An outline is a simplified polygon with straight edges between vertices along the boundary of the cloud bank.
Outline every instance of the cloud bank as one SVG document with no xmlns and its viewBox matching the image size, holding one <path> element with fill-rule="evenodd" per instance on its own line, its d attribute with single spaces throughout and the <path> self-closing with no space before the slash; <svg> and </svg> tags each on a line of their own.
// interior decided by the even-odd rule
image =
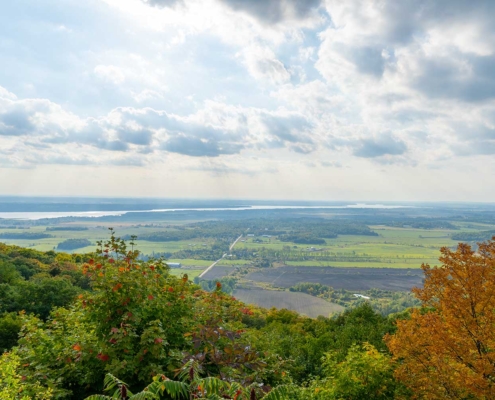
<svg viewBox="0 0 495 400">
<path fill-rule="evenodd" d="M 6 38 L 0 61 L 4 67 L 0 73 L 0 167 L 13 171 L 60 165 L 81 166 L 123 166 L 146 170 L 182 165 L 195 176 L 204 168 L 204 173 L 216 177 L 235 174 L 249 178 L 268 173 L 281 179 L 286 171 L 296 171 L 304 182 L 313 174 L 359 174 L 369 168 L 377 173 L 374 179 L 400 171 L 402 181 L 416 174 L 440 174 L 473 168 L 472 176 L 483 168 L 491 174 L 495 149 L 495 47 L 494 2 L 479 0 L 432 1 L 298 0 L 94 0 L 87 15 L 72 1 L 61 12 L 62 0 L 56 0 L 43 12 L 34 8 L 21 15 L 19 9 L 9 4 L 0 18 L 0 33 Z"/>
</svg>

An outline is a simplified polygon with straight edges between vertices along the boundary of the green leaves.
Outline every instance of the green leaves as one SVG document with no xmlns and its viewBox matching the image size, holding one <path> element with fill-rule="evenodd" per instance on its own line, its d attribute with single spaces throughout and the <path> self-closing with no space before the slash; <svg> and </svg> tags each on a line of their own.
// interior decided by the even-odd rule
<svg viewBox="0 0 495 400">
<path fill-rule="evenodd" d="M 187 342 L 183 334 L 193 325 L 190 288 L 192 284 L 170 275 L 166 265 L 161 259 L 145 262 L 138 260 L 139 251 L 134 250 L 128 251 L 126 243 L 115 236 L 113 230 L 110 240 L 99 244 L 98 256 L 83 267 L 93 286 L 93 292 L 85 294 L 81 300 L 86 316 L 95 324 L 95 332 L 100 344 L 100 352 L 108 355 L 109 361 L 106 366 L 107 371 L 122 377 L 133 386 L 145 383 L 151 376 L 164 373 L 175 360 L 167 355 L 171 348 L 175 350 L 183 350 Z"/>
<path fill-rule="evenodd" d="M 41 386 L 39 382 L 21 375 L 20 368 L 20 359 L 18 355 L 14 353 L 4 353 L 0 359 L 0 399 L 12 399 L 27 400 L 31 399 L 42 400 L 47 400 L 51 399 L 53 395 L 53 391 L 42 386 Z"/>
<path fill-rule="evenodd" d="M 157 386 L 161 393 L 166 393 L 174 399 L 180 399 L 188 396 L 190 387 L 187 383 L 169 380 L 157 381 Z"/>
<path fill-rule="evenodd" d="M 366 399 L 383 400 L 395 398 L 396 393 L 402 392 L 403 388 L 393 377 L 394 365 L 388 355 L 381 353 L 368 343 L 361 345 L 353 345 L 348 351 L 344 360 L 340 361 L 338 352 L 328 352 L 322 361 L 324 372 L 324 378 L 312 381 L 308 388 L 302 389 L 303 399 L 326 400 L 349 399 Z"/>
<path fill-rule="evenodd" d="M 293 399 L 296 391 L 295 387 L 291 385 L 283 385 L 275 388 L 270 391 L 267 395 L 263 397 L 263 400 L 289 400 Z"/>
</svg>

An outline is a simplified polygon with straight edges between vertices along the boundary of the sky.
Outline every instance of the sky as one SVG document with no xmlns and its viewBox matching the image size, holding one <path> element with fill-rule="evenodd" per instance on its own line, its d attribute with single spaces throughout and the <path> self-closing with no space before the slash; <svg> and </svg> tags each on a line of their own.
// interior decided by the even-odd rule
<svg viewBox="0 0 495 400">
<path fill-rule="evenodd" d="M 17 0 L 3 3 L 0 21 L 0 195 L 100 196 L 387 201 L 494 201 L 495 190 L 495 0 L 43 0 Z"/>
</svg>

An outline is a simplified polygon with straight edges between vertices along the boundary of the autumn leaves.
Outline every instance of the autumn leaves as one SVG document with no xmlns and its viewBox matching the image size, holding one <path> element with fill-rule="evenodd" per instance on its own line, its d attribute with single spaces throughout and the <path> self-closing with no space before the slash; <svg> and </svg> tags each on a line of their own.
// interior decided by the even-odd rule
<svg viewBox="0 0 495 400">
<path fill-rule="evenodd" d="M 446 248 L 442 248 L 441 266 L 432 268 L 428 265 L 422 265 L 425 275 L 424 289 L 415 289 L 415 294 L 423 302 L 423 308 L 412 310 L 410 319 L 397 321 L 398 332 L 386 338 L 387 345 L 397 361 L 396 377 L 412 389 L 416 397 L 433 399 L 495 398 L 495 241 L 495 237 L 492 241 L 480 244 L 477 253 L 467 244 L 460 244 L 455 251 Z"/>
</svg>

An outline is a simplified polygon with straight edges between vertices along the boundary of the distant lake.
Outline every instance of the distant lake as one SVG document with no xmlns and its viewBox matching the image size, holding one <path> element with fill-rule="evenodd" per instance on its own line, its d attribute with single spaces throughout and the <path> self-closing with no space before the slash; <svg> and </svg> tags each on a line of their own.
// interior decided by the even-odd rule
<svg viewBox="0 0 495 400">
<path fill-rule="evenodd" d="M 365 204 L 357 203 L 359 204 L 333 205 L 334 206 L 325 205 L 251 205 L 232 207 L 179 208 L 165 208 L 145 210 L 141 210 L 97 211 L 63 211 L 59 212 L 55 211 L 43 212 L 38 211 L 30 212 L 0 212 L 0 218 L 5 219 L 13 219 L 34 220 L 54 218 L 73 217 L 92 217 L 94 218 L 106 216 L 119 216 L 127 213 L 138 212 L 171 212 L 194 211 L 235 211 L 258 210 L 273 210 L 296 209 L 389 209 L 414 208 L 414 206 L 404 205 Z M 32 208 L 36 208 L 35 203 Z"/>
</svg>

